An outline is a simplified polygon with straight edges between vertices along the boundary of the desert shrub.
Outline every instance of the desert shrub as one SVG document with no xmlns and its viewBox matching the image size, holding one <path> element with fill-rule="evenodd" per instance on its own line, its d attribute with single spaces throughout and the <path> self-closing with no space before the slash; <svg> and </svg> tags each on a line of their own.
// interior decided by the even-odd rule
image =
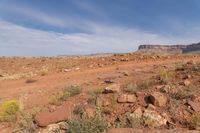
<svg viewBox="0 0 200 133">
<path fill-rule="evenodd" d="M 155 85 L 155 80 L 151 79 L 147 79 L 142 81 L 138 84 L 138 90 L 144 90 L 148 89 L 154 85 Z"/>
<path fill-rule="evenodd" d="M 84 112 L 84 106 L 82 105 L 77 105 L 77 107 L 76 105 L 73 111 L 73 113 L 76 115 L 78 115 L 82 116 Z"/>
<path fill-rule="evenodd" d="M 33 79 L 28 79 L 27 78 L 26 83 L 34 83 L 38 81 L 34 79 Z"/>
<path fill-rule="evenodd" d="M 96 89 L 91 91 L 89 91 L 88 95 L 89 93 L 89 97 L 87 101 L 88 101 L 88 103 L 95 105 L 96 105 L 97 98 L 103 91 L 103 89 L 101 88 Z"/>
<path fill-rule="evenodd" d="M 105 132 L 108 128 L 108 127 L 106 123 L 103 119 L 101 115 L 101 113 L 100 108 L 97 108 L 96 114 L 94 118 L 90 118 L 88 119 L 84 118 L 79 120 L 71 120 L 68 122 L 69 130 L 68 128 L 67 133 L 100 133 Z"/>
<path fill-rule="evenodd" d="M 178 101 L 176 99 L 172 99 L 170 98 L 166 107 L 166 109 L 171 115 L 173 117 L 176 115 L 179 105 Z"/>
<path fill-rule="evenodd" d="M 52 96 L 49 103 L 53 105 L 61 105 L 62 101 L 65 101 L 69 96 L 70 98 L 70 94 L 66 91 L 64 91 L 57 93 L 57 94 Z"/>
<path fill-rule="evenodd" d="M 197 89 L 193 86 L 188 86 L 190 87 L 180 89 L 177 93 L 171 95 L 171 97 L 177 100 L 187 99 L 194 95 L 195 94 Z"/>
<path fill-rule="evenodd" d="M 188 120 L 188 124 L 190 128 L 195 129 L 200 127 L 200 113 L 195 113 L 197 114 L 192 115 L 190 119 Z"/>
<path fill-rule="evenodd" d="M 109 103 L 109 105 L 105 107 L 101 107 L 102 111 L 102 113 L 107 114 L 111 114 L 117 107 L 117 100 L 115 96 L 116 95 L 110 95 L 109 100 L 110 105 Z"/>
<path fill-rule="evenodd" d="M 53 105 L 60 105 L 62 102 L 63 101 L 67 100 L 68 97 L 69 99 L 69 97 L 77 95 L 81 93 L 81 88 L 78 86 L 72 86 L 64 88 L 61 92 L 60 92 L 52 96 L 49 103 Z"/>
<path fill-rule="evenodd" d="M 17 123 L 16 123 L 14 128 L 13 133 L 17 132 L 28 133 L 36 133 L 38 131 L 38 127 L 37 126 L 34 122 L 34 118 L 38 111 L 39 110 L 34 110 L 31 112 L 26 112 L 20 111 L 19 116 L 18 114 L 18 119 Z"/>
<path fill-rule="evenodd" d="M 167 84 L 172 80 L 175 75 L 174 72 L 170 71 L 162 70 L 159 75 L 159 76 L 161 83 L 166 84 Z"/>
<path fill-rule="evenodd" d="M 136 117 L 132 118 L 134 117 L 127 116 L 125 116 L 120 119 L 116 120 L 114 124 L 114 128 L 139 128 L 141 125 L 141 119 Z"/>
<path fill-rule="evenodd" d="M 42 70 L 40 72 L 41 76 L 43 76 L 47 75 L 48 71 L 48 68 L 42 68 Z"/>
<path fill-rule="evenodd" d="M 66 92 L 70 94 L 70 96 L 74 96 L 80 94 L 82 90 L 80 87 L 81 86 L 68 86 L 70 87 L 66 87 L 64 90 L 64 92 Z"/>
<path fill-rule="evenodd" d="M 129 83 L 131 84 L 126 85 L 128 86 L 124 88 L 124 90 L 125 92 L 133 94 L 134 93 L 138 91 L 139 90 L 137 84 Z"/>
<path fill-rule="evenodd" d="M 19 110 L 20 107 L 18 101 L 14 100 L 9 100 L 11 101 L 7 101 L 0 106 L 0 121 L 13 122 L 17 119 L 17 114 Z"/>
<path fill-rule="evenodd" d="M 200 72 L 200 63 L 199 63 L 194 67 L 194 71 Z"/>
</svg>

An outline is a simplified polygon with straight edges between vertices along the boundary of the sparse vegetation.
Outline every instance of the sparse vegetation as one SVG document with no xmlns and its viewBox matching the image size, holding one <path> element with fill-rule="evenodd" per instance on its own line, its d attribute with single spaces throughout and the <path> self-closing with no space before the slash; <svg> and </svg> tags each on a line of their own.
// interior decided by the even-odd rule
<svg viewBox="0 0 200 133">
<path fill-rule="evenodd" d="M 172 97 L 173 98 L 177 100 L 186 99 L 187 99 L 194 95 L 196 92 L 197 91 L 196 87 L 192 86 L 188 86 L 190 87 L 184 87 L 180 89 L 177 93 L 171 95 Z"/>
<path fill-rule="evenodd" d="M 103 89 L 101 88 L 96 89 L 91 91 L 89 91 L 88 95 L 89 93 L 88 103 L 95 105 L 96 105 L 96 101 L 98 96 L 103 92 Z"/>
<path fill-rule="evenodd" d="M 66 100 L 68 99 L 66 98 L 70 98 L 69 97 L 77 95 L 81 93 L 81 88 L 78 86 L 69 86 L 71 87 L 67 87 L 63 89 L 64 90 L 52 96 L 49 103 L 53 105 L 61 105 L 62 102 Z"/>
<path fill-rule="evenodd" d="M 64 90 L 64 92 L 68 92 L 70 96 L 74 96 L 80 94 L 82 90 L 80 86 L 69 86 L 71 87 L 66 87 Z"/>
<path fill-rule="evenodd" d="M 15 122 L 17 118 L 17 114 L 20 108 L 18 101 L 14 100 L 9 100 L 11 101 L 7 101 L 3 103 L 0 107 L 0 121 L 11 122 Z"/>
<path fill-rule="evenodd" d="M 115 128 L 139 128 L 141 125 L 141 119 L 134 117 L 136 118 L 131 118 L 126 115 L 127 116 L 124 116 L 116 121 L 114 125 Z"/>
<path fill-rule="evenodd" d="M 174 72 L 172 71 L 163 70 L 160 72 L 159 79 L 160 77 L 160 82 L 163 84 L 168 84 L 171 80 L 172 82 L 172 80 L 174 77 Z"/>
<path fill-rule="evenodd" d="M 140 82 L 137 86 L 138 86 L 138 90 L 144 90 L 148 89 L 154 85 L 155 85 L 155 81 L 152 79 L 154 78 L 150 79 L 147 79 Z"/>
<path fill-rule="evenodd" d="M 192 115 L 190 119 L 188 121 L 189 127 L 193 129 L 196 129 L 200 127 L 200 113 L 195 113 L 197 114 Z"/>
<path fill-rule="evenodd" d="M 77 115 L 82 116 L 84 112 L 84 106 L 82 105 L 79 105 L 75 106 L 75 107 L 73 111 L 74 114 Z"/>
<path fill-rule="evenodd" d="M 49 71 L 48 68 L 42 68 L 42 70 L 40 72 L 41 76 L 43 76 L 47 75 L 48 71 Z"/>
<path fill-rule="evenodd" d="M 38 131 L 38 127 L 37 126 L 34 122 L 34 118 L 35 116 L 38 112 L 38 110 L 37 109 L 33 109 L 33 111 L 32 112 L 28 112 L 20 111 L 19 115 L 18 116 L 18 120 L 16 124 L 15 125 L 15 129 L 14 127 L 13 133 L 19 133 L 17 132 L 28 133 L 36 133 Z"/>
<path fill-rule="evenodd" d="M 110 104 L 108 106 L 104 107 L 102 107 L 102 113 L 107 114 L 111 114 L 117 107 L 117 101 L 114 96 L 115 95 L 111 95 L 109 99 Z"/>
<path fill-rule="evenodd" d="M 139 90 L 137 84 L 131 83 L 127 85 L 128 86 L 124 88 L 124 91 L 127 93 L 131 93 L 132 94 L 138 91 Z"/>
<path fill-rule="evenodd" d="M 103 119 L 101 115 L 101 113 L 100 108 L 97 108 L 96 114 L 94 118 L 88 118 L 90 119 L 83 118 L 79 120 L 71 120 L 68 122 L 69 126 L 69 130 L 68 128 L 67 133 L 101 133 L 107 130 L 108 128 L 107 124 L 106 123 Z"/>
</svg>

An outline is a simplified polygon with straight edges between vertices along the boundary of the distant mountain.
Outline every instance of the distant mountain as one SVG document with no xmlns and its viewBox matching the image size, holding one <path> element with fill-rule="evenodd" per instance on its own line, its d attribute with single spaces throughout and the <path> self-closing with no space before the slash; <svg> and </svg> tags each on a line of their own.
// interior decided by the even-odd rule
<svg viewBox="0 0 200 133">
<path fill-rule="evenodd" d="M 141 52 L 156 53 L 164 53 L 162 52 L 167 53 L 189 53 L 200 52 L 200 43 L 193 43 L 195 44 L 185 45 L 140 45 L 137 52 Z"/>
</svg>

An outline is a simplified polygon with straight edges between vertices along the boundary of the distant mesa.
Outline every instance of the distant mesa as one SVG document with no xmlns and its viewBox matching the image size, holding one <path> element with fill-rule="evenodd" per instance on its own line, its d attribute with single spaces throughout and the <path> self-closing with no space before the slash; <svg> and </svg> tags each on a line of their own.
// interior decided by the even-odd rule
<svg viewBox="0 0 200 133">
<path fill-rule="evenodd" d="M 140 45 L 137 52 L 141 52 L 156 53 L 160 53 L 158 52 L 162 53 L 164 52 L 165 53 L 170 53 L 174 54 L 179 53 L 200 53 L 200 42 L 198 43 L 196 43 L 188 45 Z"/>
</svg>

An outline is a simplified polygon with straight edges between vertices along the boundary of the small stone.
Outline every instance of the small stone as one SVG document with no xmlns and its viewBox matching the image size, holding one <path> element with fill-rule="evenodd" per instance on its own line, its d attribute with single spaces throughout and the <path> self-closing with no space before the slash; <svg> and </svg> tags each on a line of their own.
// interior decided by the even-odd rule
<svg viewBox="0 0 200 133">
<path fill-rule="evenodd" d="M 154 105 L 150 104 L 149 103 L 147 109 L 150 110 L 155 110 L 156 108 Z"/>
<path fill-rule="evenodd" d="M 78 67 L 76 68 L 74 69 L 76 70 L 80 70 L 80 68 Z"/>
<path fill-rule="evenodd" d="M 63 130 L 67 130 L 68 128 L 68 123 L 66 122 L 62 122 L 58 123 L 60 129 Z"/>
<path fill-rule="evenodd" d="M 120 92 L 120 85 L 118 84 L 115 84 L 111 85 L 105 88 L 103 92 L 103 93 L 107 93 L 105 94 L 110 93 L 116 93 Z"/>
<path fill-rule="evenodd" d="M 187 86 L 188 86 L 192 83 L 190 81 L 186 79 L 185 81 L 184 79 L 184 85 Z"/>
<path fill-rule="evenodd" d="M 162 94 L 163 93 L 157 92 L 155 92 L 151 94 L 149 98 L 151 103 L 156 106 L 162 107 L 166 105 L 167 101 L 167 97 Z"/>
<path fill-rule="evenodd" d="M 70 72 L 72 70 L 70 69 L 64 69 L 64 72 Z"/>
</svg>

